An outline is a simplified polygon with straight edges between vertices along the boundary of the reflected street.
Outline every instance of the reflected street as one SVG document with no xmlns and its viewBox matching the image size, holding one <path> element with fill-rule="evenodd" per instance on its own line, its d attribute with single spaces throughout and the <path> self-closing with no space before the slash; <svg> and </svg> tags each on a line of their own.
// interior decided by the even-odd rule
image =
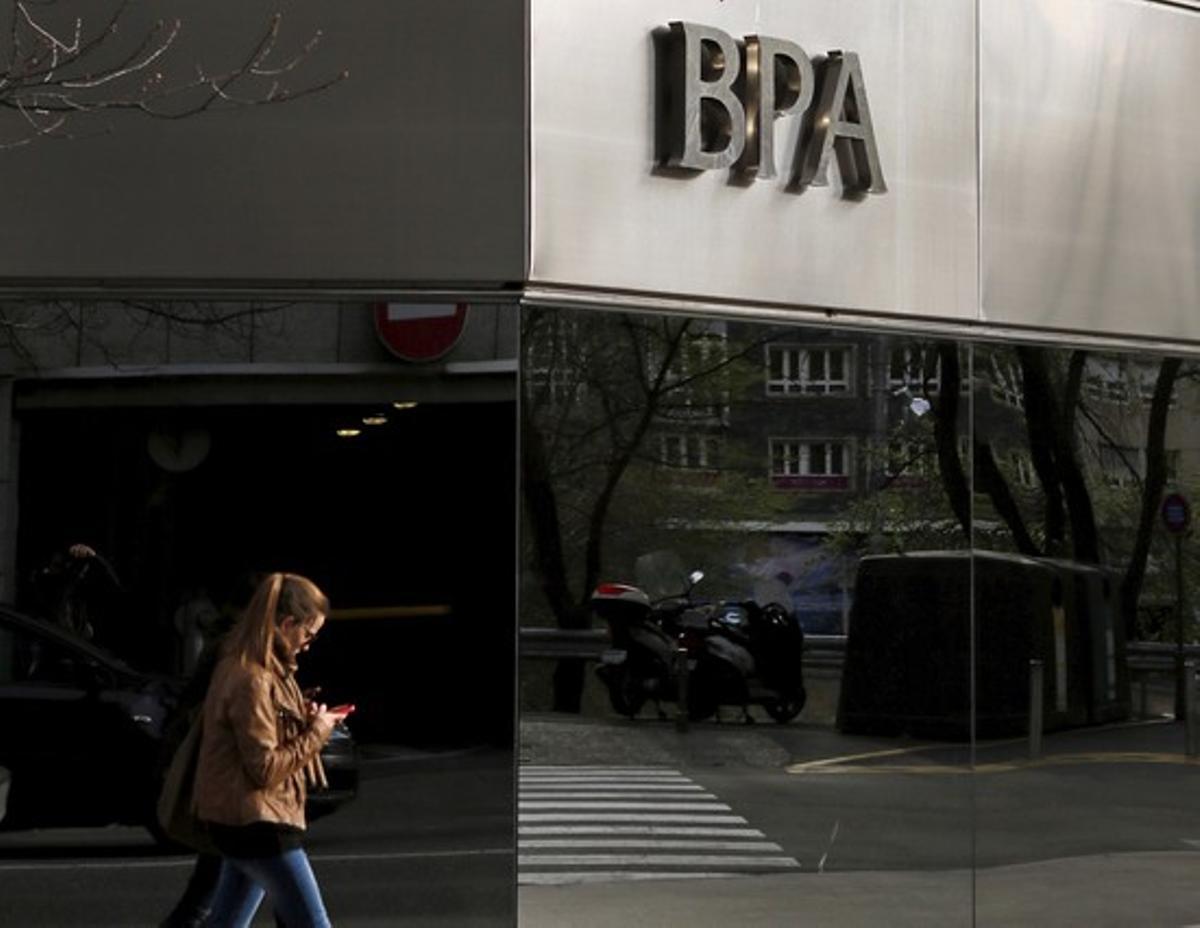
<svg viewBox="0 0 1200 928">
<path fill-rule="evenodd" d="M 1042 759 L 1030 760 L 1024 738 L 978 743 L 974 777 L 964 745 L 838 735 L 812 726 L 701 725 L 681 734 L 668 722 L 569 722 L 554 716 L 534 716 L 522 724 L 521 927 L 610 925 L 637 906 L 649 924 L 718 925 L 738 912 L 739 924 L 951 924 L 965 919 L 974 893 L 981 925 L 1144 925 L 1146 899 L 1137 891 L 1152 872 L 1160 924 L 1186 924 L 1200 897 L 1191 879 L 1200 846 L 1200 812 L 1192 762 L 1185 759 L 1183 726 L 1165 718 L 1056 733 L 1046 738 Z M 692 861 L 664 865 L 653 860 L 661 850 L 626 851 L 623 874 L 613 873 L 611 851 L 589 865 L 581 848 L 542 849 L 532 842 L 525 798 L 534 789 L 527 771 L 580 768 L 600 771 L 600 756 L 616 771 L 649 755 L 657 761 L 650 769 L 677 770 L 779 847 L 769 854 L 793 858 L 798 867 L 768 870 L 743 863 L 719 880 Z M 1058 893 L 1067 882 L 1093 887 L 1088 893 Z M 704 853 L 728 862 L 731 844 Z M 978 826 L 964 830 L 964 816 L 974 813 Z"/>
</svg>

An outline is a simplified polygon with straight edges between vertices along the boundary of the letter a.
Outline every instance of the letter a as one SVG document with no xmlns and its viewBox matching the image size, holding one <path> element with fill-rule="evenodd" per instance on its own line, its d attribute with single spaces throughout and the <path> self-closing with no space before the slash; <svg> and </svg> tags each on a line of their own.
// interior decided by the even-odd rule
<svg viewBox="0 0 1200 928">
<path fill-rule="evenodd" d="M 884 193 L 887 189 L 880 165 L 866 93 L 857 54 L 830 50 L 823 70 L 819 101 L 814 114 L 811 134 L 799 151 L 796 183 L 802 186 L 823 186 L 828 184 L 827 170 L 831 152 L 836 151 L 844 189 L 847 194 Z"/>
</svg>

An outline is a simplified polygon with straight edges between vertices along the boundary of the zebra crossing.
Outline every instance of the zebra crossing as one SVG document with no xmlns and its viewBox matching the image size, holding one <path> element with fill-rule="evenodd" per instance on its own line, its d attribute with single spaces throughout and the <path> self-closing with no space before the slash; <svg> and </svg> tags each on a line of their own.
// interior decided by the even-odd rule
<svg viewBox="0 0 1200 928">
<path fill-rule="evenodd" d="M 519 776 L 518 805 L 518 881 L 521 886 L 633 880 L 713 878 L 798 870 L 801 865 L 729 806 L 677 770 L 659 767 L 575 766 L 521 766 Z"/>
</svg>

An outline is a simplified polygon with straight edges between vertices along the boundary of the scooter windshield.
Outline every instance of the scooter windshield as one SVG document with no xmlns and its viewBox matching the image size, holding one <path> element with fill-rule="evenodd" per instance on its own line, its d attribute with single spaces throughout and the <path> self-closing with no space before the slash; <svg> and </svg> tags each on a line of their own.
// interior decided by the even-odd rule
<svg viewBox="0 0 1200 928">
<path fill-rule="evenodd" d="M 688 589 L 688 573 L 678 552 L 667 550 L 661 550 L 640 555 L 635 562 L 635 583 L 654 601 L 683 594 Z"/>
</svg>

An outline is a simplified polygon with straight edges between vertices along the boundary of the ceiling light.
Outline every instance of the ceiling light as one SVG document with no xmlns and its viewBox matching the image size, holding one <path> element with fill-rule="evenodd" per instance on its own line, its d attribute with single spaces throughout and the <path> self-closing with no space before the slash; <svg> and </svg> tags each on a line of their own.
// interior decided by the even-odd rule
<svg viewBox="0 0 1200 928">
<path fill-rule="evenodd" d="M 376 414 L 361 418 L 364 425 L 375 426 L 385 425 L 388 420 L 386 416 L 382 414 Z"/>
<path fill-rule="evenodd" d="M 361 434 L 361 430 L 354 428 L 341 428 L 336 431 L 336 434 L 340 437 L 354 437 Z"/>
<path fill-rule="evenodd" d="M 415 408 L 418 404 L 415 402 L 393 402 L 393 407 L 398 410 L 405 410 Z"/>
</svg>

